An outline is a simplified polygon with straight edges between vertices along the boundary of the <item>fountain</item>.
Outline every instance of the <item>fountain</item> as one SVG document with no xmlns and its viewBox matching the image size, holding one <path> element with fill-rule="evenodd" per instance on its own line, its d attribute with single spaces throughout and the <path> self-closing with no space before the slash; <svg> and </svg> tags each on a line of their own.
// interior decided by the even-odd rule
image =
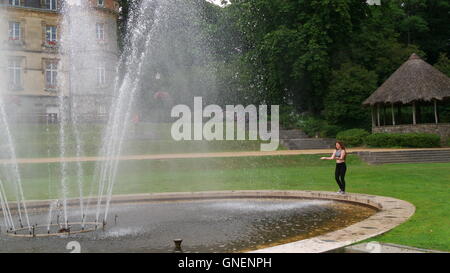
<svg viewBox="0 0 450 273">
<path fill-rule="evenodd" d="M 104 45 L 100 43 L 90 43 L 85 41 L 96 41 L 98 34 L 96 19 L 99 15 L 90 5 L 90 1 L 82 0 L 78 1 L 66 1 L 61 8 L 61 18 L 59 27 L 58 68 L 59 73 L 54 88 L 62 92 L 57 92 L 58 110 L 58 136 L 57 140 L 60 159 L 68 156 L 68 148 L 74 148 L 76 157 L 82 157 L 85 151 L 85 147 L 82 135 L 82 128 L 86 114 L 98 105 L 98 100 L 91 99 L 98 94 L 92 92 L 95 80 L 95 75 L 85 68 L 97 67 L 105 63 L 115 66 L 116 60 L 107 54 Z M 10 159 L 13 163 L 1 165 L 1 173 L 4 180 L 0 184 L 1 208 L 5 215 L 5 225 L 7 229 L 15 233 L 23 231 L 25 224 L 31 236 L 35 237 L 36 226 L 30 225 L 19 169 L 16 159 L 14 139 L 9 129 L 10 117 L 5 110 L 4 95 L 8 89 L 8 81 L 6 73 L 2 72 L 0 106 L 0 125 L 3 129 L 0 135 L 0 140 L 2 144 L 1 157 Z M 72 215 L 73 209 L 69 210 L 67 203 L 69 196 L 69 183 L 68 178 L 71 171 L 68 162 L 62 161 L 59 167 L 59 191 L 57 200 L 49 204 L 47 223 L 37 227 L 47 227 L 46 235 L 51 233 L 53 213 L 56 209 L 58 233 L 75 233 L 69 226 L 75 224 L 84 232 L 92 229 L 85 229 L 89 215 L 86 214 L 90 199 L 84 197 L 84 170 L 81 162 L 77 162 L 75 167 L 76 177 L 76 186 L 78 190 L 78 216 Z M 7 197 L 7 187 L 13 188 L 15 193 L 14 209 L 17 213 L 19 226 L 16 224 Z M 8 60 L 2 49 L 0 63 L 3 71 L 7 71 Z M 89 196 L 95 194 L 92 187 Z M 6 41 L 8 37 L 2 37 L 1 41 Z M 3 27 L 8 22 L 2 22 Z M 1 31 L 2 35 L 8 31 Z M 4 183 L 11 184 L 4 187 Z M 5 15 L 0 18 L 7 18 Z M 5 12 L 2 8 L 0 12 Z M 5 42 L 3 46 L 8 46 Z M 66 98 L 70 96 L 70 101 Z"/>
<path fill-rule="evenodd" d="M 131 9 L 126 32 L 128 36 L 124 50 L 119 60 L 115 60 L 113 55 L 108 54 L 108 45 L 104 42 L 105 38 L 98 23 L 99 15 L 89 0 L 70 0 L 63 3 L 60 10 L 61 18 L 59 25 L 58 68 L 59 72 L 56 83 L 58 102 L 58 152 L 60 159 L 70 156 L 69 150 L 74 150 L 74 156 L 79 158 L 85 156 L 86 144 L 82 136 L 87 114 L 100 104 L 110 104 L 110 113 L 103 134 L 102 146 L 97 155 L 106 158 L 95 166 L 95 181 L 92 181 L 88 197 L 84 196 L 86 190 L 85 171 L 81 162 L 77 161 L 74 167 L 64 160 L 59 163 L 59 170 L 55 175 L 59 181 L 58 199 L 49 203 L 46 227 L 49 235 L 55 217 L 60 232 L 67 232 L 70 225 L 80 223 L 80 231 L 85 231 L 85 223 L 92 223 L 105 229 L 119 162 L 116 158 L 121 155 L 124 141 L 129 130 L 129 124 L 138 90 L 148 69 L 154 69 L 157 57 L 166 43 L 171 41 L 162 39 L 169 28 L 174 27 L 171 17 L 175 12 L 183 12 L 187 17 L 183 20 L 191 19 L 197 16 L 195 6 L 176 1 L 147 0 Z M 5 180 L 14 186 L 16 203 L 15 210 L 18 214 L 19 230 L 16 226 L 2 182 L 0 182 L 2 211 L 6 213 L 5 224 L 8 230 L 22 231 L 24 223 L 31 234 L 33 228 L 30 224 L 17 163 L 2 166 Z M 85 68 L 99 67 L 100 64 L 115 68 L 113 86 L 104 93 L 93 94 L 95 75 Z M 3 144 L 3 157 L 15 161 L 14 141 L 8 129 L 8 115 L 5 111 L 3 101 L 0 101 L 0 120 L 3 130 L 0 137 Z M 75 171 L 78 204 L 69 208 L 68 201 L 72 186 L 68 176 Z M 99 101 L 95 98 L 99 96 L 110 97 L 109 101 Z M 1 62 L 6 68 L 6 57 Z M 7 86 L 2 86 L 2 90 L 8 90 Z M 157 80 L 161 77 L 158 71 Z M 49 177 L 51 172 L 49 166 Z M 92 205 L 95 209 L 91 210 Z"/>
<path fill-rule="evenodd" d="M 6 187 L 13 188 L 16 203 L 15 204 L 18 217 L 18 226 L 22 229 L 24 224 L 31 233 L 31 227 L 30 223 L 23 191 L 21 177 L 17 163 L 14 163 L 9 165 L 2 165 L 0 169 L 2 176 L 0 179 L 0 201 L 2 210 L 4 215 L 5 229 L 14 232 L 17 225 L 14 224 L 13 216 L 6 192 Z M 11 135 L 9 123 L 6 111 L 5 110 L 5 104 L 3 96 L 0 96 L 0 125 L 2 129 L 0 133 L 0 142 L 2 145 L 0 151 L 3 157 L 9 158 L 14 162 L 16 159 L 16 155 L 15 146 Z M 6 90 L 8 82 L 4 73 L 0 73 L 0 90 L 3 95 L 3 90 Z M 4 72 L 7 65 L 8 61 L 4 55 L 0 53 L 0 66 Z M 7 40 L 2 36 L 7 32 L 3 31 L 0 35 L 0 40 L 2 41 Z M 0 18 L 5 18 L 1 11 L 0 9 Z"/>
</svg>

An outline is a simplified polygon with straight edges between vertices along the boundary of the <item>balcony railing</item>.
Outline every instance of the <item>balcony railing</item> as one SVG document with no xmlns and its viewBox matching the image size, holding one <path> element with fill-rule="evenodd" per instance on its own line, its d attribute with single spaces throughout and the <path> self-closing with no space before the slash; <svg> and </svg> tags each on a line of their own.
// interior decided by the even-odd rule
<svg viewBox="0 0 450 273">
<path fill-rule="evenodd" d="M 27 5 L 22 5 L 24 4 L 19 5 L 7 3 L 1 3 L 0 1 L 0 8 L 5 7 L 19 8 L 22 9 L 35 10 L 44 11 L 42 10 L 48 11 L 57 12 L 61 11 L 59 7 L 54 8 L 49 6 L 50 5 L 45 5 L 39 4 L 39 7 Z"/>
<path fill-rule="evenodd" d="M 0 0 L 0 8 L 3 7 L 7 7 L 22 8 L 36 10 L 44 10 L 56 12 L 60 12 L 60 8 L 63 4 L 64 1 L 57 1 L 56 7 L 52 6 L 51 6 L 47 3 L 42 4 L 41 0 L 40 2 L 39 0 L 39 6 L 33 6 L 29 4 L 25 3 L 25 6 L 23 2 L 19 5 L 11 3 L 8 1 L 4 1 Z M 112 10 L 110 11 L 119 12 L 119 8 L 117 4 L 115 4 L 112 8 L 107 6 L 105 2 L 103 5 L 99 5 L 95 0 L 92 5 L 94 8 Z"/>
</svg>

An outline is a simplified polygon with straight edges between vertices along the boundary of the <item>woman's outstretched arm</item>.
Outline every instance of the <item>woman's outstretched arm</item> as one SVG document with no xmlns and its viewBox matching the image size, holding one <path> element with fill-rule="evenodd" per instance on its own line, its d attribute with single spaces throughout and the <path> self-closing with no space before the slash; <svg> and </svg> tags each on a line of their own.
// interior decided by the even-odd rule
<svg viewBox="0 0 450 273">
<path fill-rule="evenodd" d="M 336 151 L 334 151 L 331 157 L 322 157 L 319 159 L 324 160 L 334 160 L 336 157 Z"/>
</svg>

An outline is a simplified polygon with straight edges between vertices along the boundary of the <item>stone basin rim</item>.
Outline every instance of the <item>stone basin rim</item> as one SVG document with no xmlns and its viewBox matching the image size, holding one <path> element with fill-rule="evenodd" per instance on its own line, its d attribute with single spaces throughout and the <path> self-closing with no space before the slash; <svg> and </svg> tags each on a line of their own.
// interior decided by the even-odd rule
<svg viewBox="0 0 450 273">
<path fill-rule="evenodd" d="M 335 231 L 311 238 L 252 251 L 249 253 L 316 253 L 332 251 L 384 233 L 407 221 L 415 213 L 415 206 L 406 201 L 389 197 L 362 194 L 348 193 L 344 195 L 336 193 L 323 191 L 304 191 L 282 190 L 234 190 L 230 191 L 175 192 L 113 195 L 111 202 L 117 204 L 147 202 L 180 201 L 218 199 L 273 198 L 304 199 L 326 200 L 352 203 L 370 207 L 376 209 L 376 213 L 362 221 Z M 42 208 L 46 207 L 55 200 L 33 200 L 26 202 L 28 208 Z M 69 199 L 68 206 L 74 201 L 74 206 L 80 199 Z"/>
</svg>

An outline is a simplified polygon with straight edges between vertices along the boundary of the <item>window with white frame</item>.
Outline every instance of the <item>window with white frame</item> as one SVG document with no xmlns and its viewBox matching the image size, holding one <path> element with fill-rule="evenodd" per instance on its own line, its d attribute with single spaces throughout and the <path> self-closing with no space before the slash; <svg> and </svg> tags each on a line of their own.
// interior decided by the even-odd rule
<svg viewBox="0 0 450 273">
<path fill-rule="evenodd" d="M 19 22 L 9 22 L 9 40 L 20 40 L 21 34 L 21 26 Z"/>
<path fill-rule="evenodd" d="M 9 4 L 12 6 L 20 6 L 20 0 L 9 0 Z"/>
<path fill-rule="evenodd" d="M 55 45 L 57 42 L 57 27 L 55 26 L 46 26 L 46 42 L 49 44 Z"/>
<path fill-rule="evenodd" d="M 46 63 L 45 71 L 45 75 L 46 89 L 56 89 L 57 87 L 58 67 L 57 62 L 55 61 L 50 61 Z"/>
<path fill-rule="evenodd" d="M 107 109 L 105 105 L 99 104 L 98 109 L 98 114 L 102 115 L 106 115 L 107 113 Z"/>
<path fill-rule="evenodd" d="M 104 86 L 106 83 L 106 64 L 104 63 L 102 63 L 98 65 L 96 69 L 97 73 L 97 85 L 100 86 Z"/>
<path fill-rule="evenodd" d="M 46 0 L 48 7 L 51 10 L 56 10 L 57 8 L 57 0 Z"/>
<path fill-rule="evenodd" d="M 104 7 L 105 1 L 103 0 L 97 0 L 97 5 L 100 7 Z"/>
<path fill-rule="evenodd" d="M 96 36 L 97 40 L 104 41 L 105 39 L 105 24 L 103 23 L 97 23 L 96 26 Z"/>
<path fill-rule="evenodd" d="M 22 86 L 22 72 L 21 59 L 10 59 L 8 62 L 9 82 L 9 87 L 12 89 L 20 89 Z"/>
</svg>

